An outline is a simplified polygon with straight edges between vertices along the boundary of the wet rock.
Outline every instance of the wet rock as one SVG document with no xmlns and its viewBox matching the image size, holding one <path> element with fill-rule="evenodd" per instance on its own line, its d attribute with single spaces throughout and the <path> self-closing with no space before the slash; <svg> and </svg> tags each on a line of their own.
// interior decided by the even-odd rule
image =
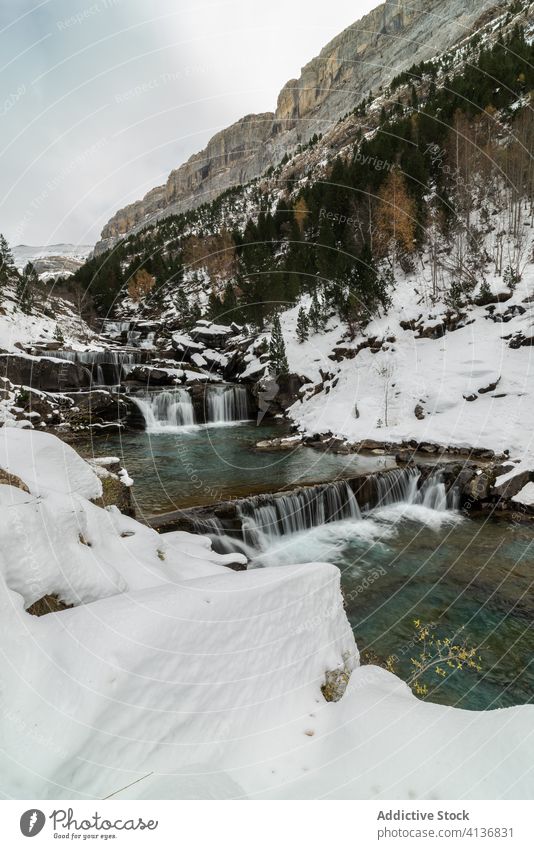
<svg viewBox="0 0 534 849">
<path fill-rule="evenodd" d="M 463 485 L 462 493 L 466 499 L 473 501 L 485 501 L 490 497 L 491 489 L 495 480 L 495 475 L 493 470 L 479 470 Z"/>
<path fill-rule="evenodd" d="M 76 393 L 67 393 L 67 397 L 73 402 L 73 406 L 64 412 L 64 420 L 74 428 L 93 427 L 114 427 L 125 424 L 130 412 L 130 402 L 125 400 L 123 396 L 116 395 L 106 390 L 93 390 L 88 392 Z"/>
<path fill-rule="evenodd" d="M 401 466 L 410 465 L 414 464 L 414 456 L 413 452 L 409 451 L 401 451 L 396 454 L 395 459 L 396 463 Z"/>
<path fill-rule="evenodd" d="M 293 449 L 302 443 L 302 440 L 300 436 L 290 437 L 276 438 L 268 440 L 264 440 L 257 442 L 255 448 L 259 451 L 280 451 Z"/>
</svg>

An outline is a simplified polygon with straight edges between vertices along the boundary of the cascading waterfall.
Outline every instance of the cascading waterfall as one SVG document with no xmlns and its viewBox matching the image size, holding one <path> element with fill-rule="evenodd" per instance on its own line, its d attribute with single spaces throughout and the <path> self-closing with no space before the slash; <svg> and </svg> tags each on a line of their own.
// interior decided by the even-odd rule
<svg viewBox="0 0 534 849">
<path fill-rule="evenodd" d="M 421 471 L 415 468 L 389 470 L 375 477 L 376 499 L 375 504 L 368 506 L 363 516 L 350 482 L 342 481 L 310 487 L 293 492 L 258 496 L 237 503 L 236 511 L 242 531 L 237 536 L 235 529 L 229 534 L 220 520 L 203 517 L 195 526 L 195 532 L 209 534 L 216 550 L 223 552 L 239 551 L 246 554 L 250 560 L 258 562 L 258 554 L 269 550 L 278 538 L 290 536 L 313 528 L 343 520 L 358 521 L 373 516 L 373 510 L 395 505 L 419 505 L 438 512 L 457 509 L 459 501 L 459 492 L 454 488 L 447 492 L 441 471 L 437 470 L 421 483 Z"/>
<path fill-rule="evenodd" d="M 452 488 L 448 494 L 443 479 L 443 473 L 439 470 L 428 476 L 420 486 L 421 472 L 416 468 L 408 468 L 406 469 L 395 469 L 385 472 L 377 477 L 376 481 L 377 493 L 376 507 L 383 507 L 397 504 L 420 505 L 440 512 L 453 509 L 457 509 L 459 498 L 456 488 Z"/>
<path fill-rule="evenodd" d="M 132 352 L 106 350 L 102 351 L 79 351 L 58 350 L 54 351 L 47 351 L 44 356 L 76 363 L 89 369 L 99 385 L 118 385 L 128 372 L 139 360 L 138 355 Z M 110 379 L 106 380 L 105 370 L 103 366 L 107 367 Z"/>
<path fill-rule="evenodd" d="M 184 388 L 150 391 L 132 398 L 144 416 L 146 430 L 153 433 L 166 431 L 185 426 L 189 427 L 198 423 L 190 393 Z M 216 425 L 247 420 L 248 415 L 248 395 L 246 387 L 235 385 L 211 385 L 206 387 L 205 397 L 206 423 Z"/>
<path fill-rule="evenodd" d="M 259 496 L 243 503 L 238 509 L 244 542 L 255 549 L 264 549 L 269 542 L 275 538 L 292 534 L 325 524 L 346 519 L 361 520 L 361 513 L 355 496 L 349 484 L 345 480 L 330 484 L 275 496 Z"/>
<path fill-rule="evenodd" d="M 105 320 L 103 323 L 103 331 L 108 334 L 113 335 L 120 335 L 124 332 L 128 332 L 131 328 L 132 322 L 128 321 L 113 321 Z"/>
<path fill-rule="evenodd" d="M 210 423 L 219 424 L 247 420 L 249 416 L 248 405 L 248 395 L 246 387 L 235 385 L 223 385 L 219 386 L 211 386 L 207 388 L 206 397 L 206 403 L 207 421 Z"/>
<path fill-rule="evenodd" d="M 140 410 L 144 418 L 146 431 L 150 433 L 159 433 L 178 428 L 195 426 L 195 415 L 191 397 L 187 390 L 182 388 L 144 394 L 131 397 Z"/>
</svg>

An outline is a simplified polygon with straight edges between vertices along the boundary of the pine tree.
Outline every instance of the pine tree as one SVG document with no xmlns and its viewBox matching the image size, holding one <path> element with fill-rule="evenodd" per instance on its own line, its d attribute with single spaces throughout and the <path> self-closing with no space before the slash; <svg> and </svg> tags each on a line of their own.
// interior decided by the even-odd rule
<svg viewBox="0 0 534 849">
<path fill-rule="evenodd" d="M 39 279 L 35 268 L 31 262 L 28 262 L 24 269 L 22 275 L 17 279 L 16 293 L 20 308 L 25 314 L 30 314 L 33 310 L 35 298 L 35 287 L 39 284 Z"/>
<path fill-rule="evenodd" d="M 391 303 L 389 290 L 393 284 L 393 278 L 390 270 L 382 272 L 377 266 L 369 245 L 364 245 L 358 261 L 353 265 L 344 278 L 342 289 L 344 293 L 345 300 L 341 310 L 342 317 L 346 320 L 353 339 L 357 331 L 382 309 L 388 309 Z"/>
<path fill-rule="evenodd" d="M 275 313 L 272 323 L 271 341 L 269 345 L 270 363 L 270 369 L 272 374 L 276 376 L 282 376 L 287 375 L 289 371 L 283 335 L 281 327 L 279 314 Z"/>
<path fill-rule="evenodd" d="M 238 305 L 235 290 L 231 282 L 228 282 L 225 288 L 224 295 L 222 300 L 223 312 L 221 319 L 225 324 L 230 324 L 238 319 Z"/>
<path fill-rule="evenodd" d="M 324 312 L 324 306 L 320 303 L 317 291 L 317 289 L 314 289 L 312 297 L 312 301 L 308 315 L 309 325 L 315 334 L 325 329 L 326 319 Z"/>
<path fill-rule="evenodd" d="M 223 310 L 223 306 L 220 297 L 216 293 L 212 291 L 209 295 L 208 302 L 208 315 L 210 319 L 214 321 L 218 319 L 221 314 Z"/>
<path fill-rule="evenodd" d="M 13 280 L 17 273 L 15 267 L 12 253 L 8 243 L 4 236 L 0 233 L 0 293 L 4 290 L 6 285 Z"/>
<path fill-rule="evenodd" d="M 297 337 L 300 344 L 304 343 L 309 337 L 309 320 L 306 312 L 303 307 L 301 307 L 298 314 L 296 332 L 297 330 Z"/>
<path fill-rule="evenodd" d="M 188 324 L 192 327 L 196 324 L 198 320 L 202 318 L 202 310 L 198 298 L 192 303 L 187 320 Z"/>
<path fill-rule="evenodd" d="M 183 288 L 179 288 L 174 299 L 175 306 L 181 318 L 185 318 L 188 316 L 190 308 L 188 299 L 186 294 Z"/>
</svg>

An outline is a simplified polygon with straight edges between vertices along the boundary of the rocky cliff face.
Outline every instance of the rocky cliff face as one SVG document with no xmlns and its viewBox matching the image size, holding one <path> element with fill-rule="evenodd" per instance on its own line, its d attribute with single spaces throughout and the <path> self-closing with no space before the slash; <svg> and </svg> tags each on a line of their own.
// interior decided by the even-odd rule
<svg viewBox="0 0 534 849">
<path fill-rule="evenodd" d="M 287 151 L 317 133 L 326 133 L 340 117 L 353 109 L 370 91 L 388 83 L 393 76 L 416 62 L 429 59 L 467 34 L 486 11 L 502 4 L 493 0 L 433 0 L 416 3 L 403 0 L 388 0 L 327 44 L 320 55 L 303 68 L 299 79 L 288 81 L 279 95 L 276 112 L 247 116 L 214 136 L 206 148 L 171 173 L 166 184 L 153 189 L 142 199 L 118 211 L 103 229 L 101 240 L 94 249 L 98 253 L 110 247 L 121 237 L 159 218 L 185 211 L 212 199 L 225 190 L 260 176 L 270 165 L 276 165 Z"/>
</svg>

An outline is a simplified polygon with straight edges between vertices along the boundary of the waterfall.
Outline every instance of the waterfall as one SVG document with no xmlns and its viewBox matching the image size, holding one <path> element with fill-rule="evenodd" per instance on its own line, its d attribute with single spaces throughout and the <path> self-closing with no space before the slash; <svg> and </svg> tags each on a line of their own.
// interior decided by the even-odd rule
<svg viewBox="0 0 534 849">
<path fill-rule="evenodd" d="M 248 407 L 248 395 L 246 387 L 235 385 L 216 385 L 207 387 L 206 394 L 206 418 L 209 423 L 220 424 L 247 420 L 249 416 Z"/>
<path fill-rule="evenodd" d="M 100 385 L 105 385 L 105 379 L 103 371 L 101 365 L 97 365 L 96 368 L 97 380 L 97 384 Z"/>
<path fill-rule="evenodd" d="M 375 488 L 374 504 L 367 505 L 363 516 L 350 482 L 345 480 L 300 489 L 293 492 L 261 495 L 236 502 L 235 517 L 238 521 L 237 528 L 233 522 L 226 524 L 218 518 L 210 518 L 204 515 L 194 522 L 194 532 L 209 535 L 216 550 L 222 553 L 237 551 L 245 554 L 252 561 L 258 562 L 258 555 L 269 551 L 280 538 L 294 535 L 313 528 L 343 520 L 356 521 L 373 517 L 374 512 L 393 505 L 409 506 L 418 505 L 439 512 L 457 509 L 459 500 L 458 490 L 454 488 L 447 492 L 443 472 L 438 469 L 431 474 L 421 483 L 421 471 L 415 467 L 391 470 L 373 477 Z"/>
<path fill-rule="evenodd" d="M 155 433 L 174 429 L 178 427 L 191 426 L 197 423 L 191 396 L 185 388 L 146 392 L 132 398 L 143 414 L 147 431 Z M 248 415 L 248 395 L 245 387 L 232 385 L 210 385 L 205 388 L 206 423 L 217 425 L 246 420 Z"/>
<path fill-rule="evenodd" d="M 131 397 L 140 410 L 145 420 L 145 428 L 147 432 L 157 433 L 195 425 L 195 415 L 191 397 L 187 390 L 182 388 L 153 393 L 144 393 L 146 394 Z"/>
<path fill-rule="evenodd" d="M 119 365 L 126 364 L 131 365 L 136 363 L 137 359 L 137 355 L 132 352 L 118 351 L 114 350 L 92 351 L 73 351 L 61 350 L 48 351 L 42 356 L 71 361 L 84 365 Z"/>
<path fill-rule="evenodd" d="M 103 331 L 111 335 L 119 335 L 130 330 L 132 322 L 128 321 L 113 321 L 105 320 L 103 323 Z"/>
<path fill-rule="evenodd" d="M 300 490 L 292 493 L 269 496 L 260 496 L 246 501 L 238 506 L 238 515 L 241 521 L 243 539 L 245 543 L 255 549 L 264 549 L 268 543 L 277 537 L 289 535 L 328 523 L 346 519 L 358 520 L 362 517 L 354 494 L 349 484 L 345 481 L 339 481 L 334 483 Z"/>
<path fill-rule="evenodd" d="M 378 476 L 376 480 L 377 494 L 376 507 L 383 507 L 397 504 L 420 505 L 440 512 L 458 508 L 459 496 L 456 488 L 452 488 L 448 494 L 443 479 L 443 474 L 439 469 L 427 477 L 425 481 L 420 485 L 421 473 L 417 468 L 408 468 L 406 469 L 393 469 Z"/>
<path fill-rule="evenodd" d="M 96 379 L 99 384 L 108 385 L 118 385 L 132 367 L 139 361 L 139 357 L 136 353 L 112 350 L 94 351 L 81 351 L 57 350 L 46 352 L 45 357 L 77 363 L 90 369 L 92 373 L 96 374 Z M 106 380 L 106 369 L 108 373 L 111 380 Z M 102 366 L 106 367 L 105 371 Z"/>
</svg>

